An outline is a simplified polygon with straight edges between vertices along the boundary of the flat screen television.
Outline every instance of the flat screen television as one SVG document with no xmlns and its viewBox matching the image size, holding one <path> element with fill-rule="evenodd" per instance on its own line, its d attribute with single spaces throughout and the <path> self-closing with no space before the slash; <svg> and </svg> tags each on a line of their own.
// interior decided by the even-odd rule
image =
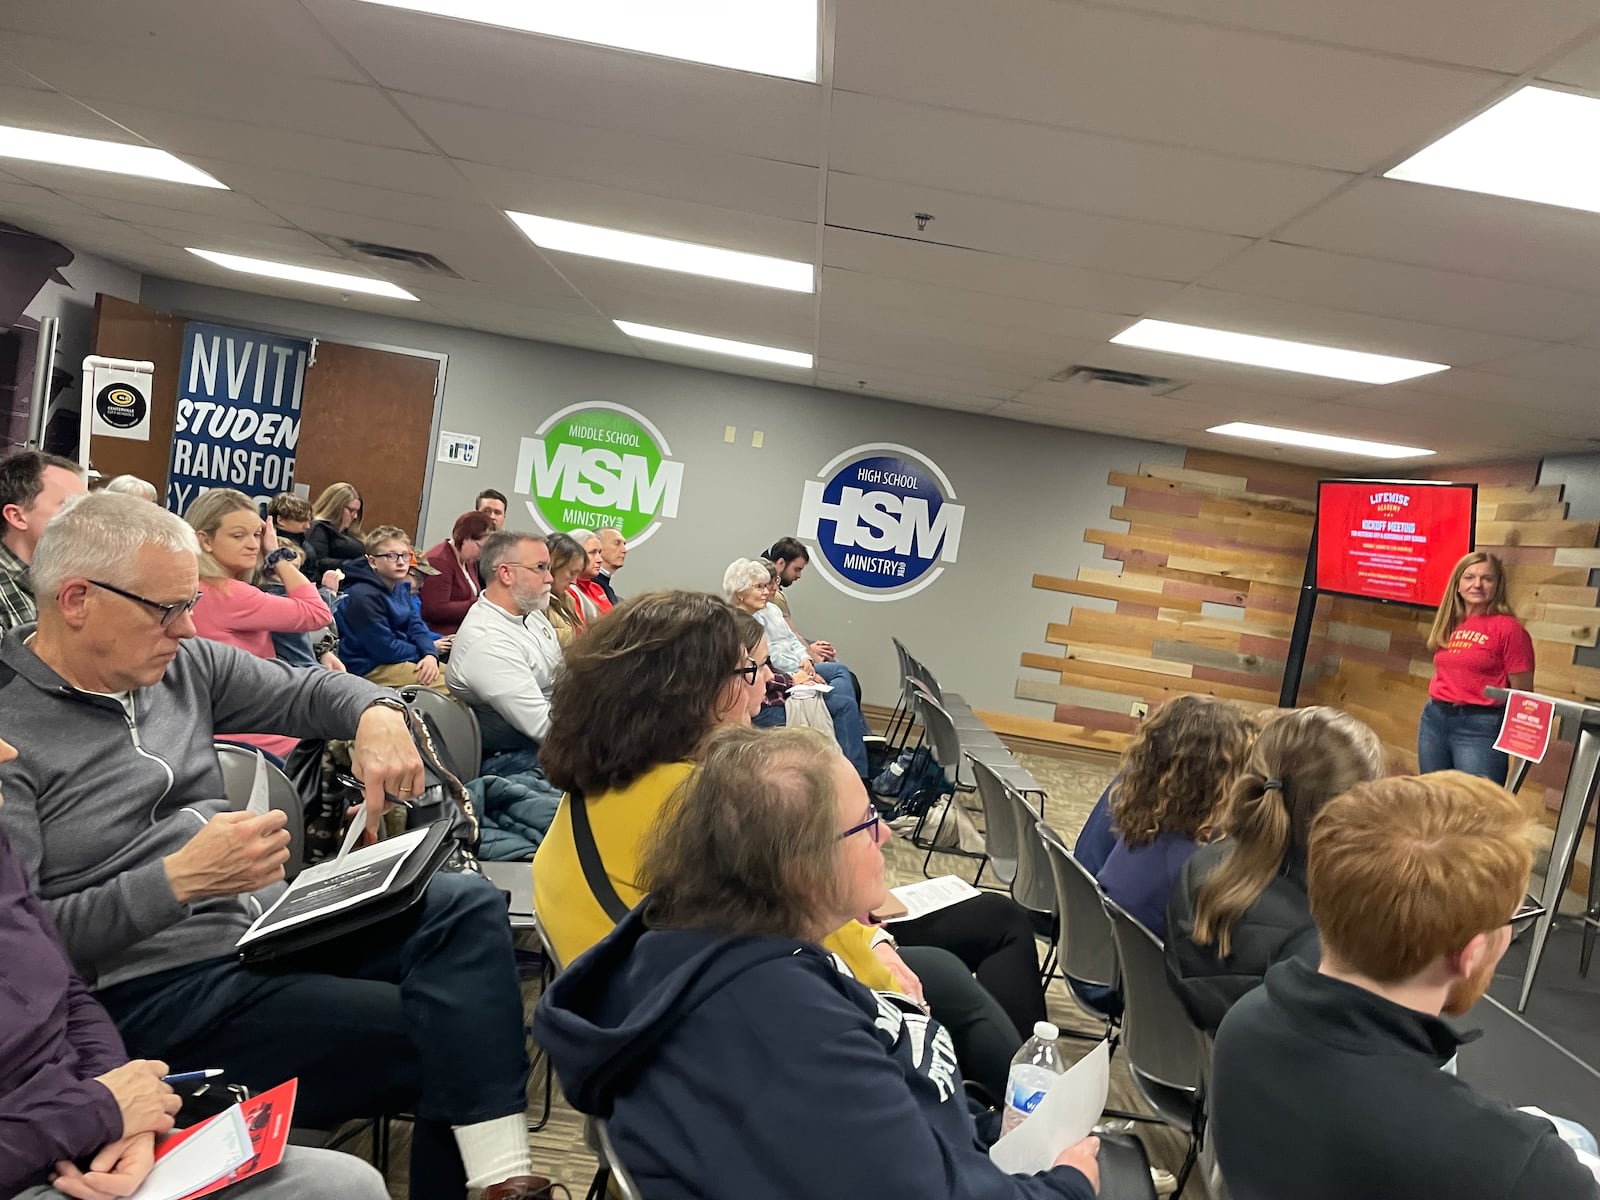
<svg viewBox="0 0 1600 1200">
<path fill-rule="evenodd" d="M 1330 479 L 1320 481 L 1316 519 L 1316 586 L 1320 591 L 1430 608 L 1438 607 L 1456 562 L 1474 548 L 1477 485 L 1384 480 Z"/>
</svg>

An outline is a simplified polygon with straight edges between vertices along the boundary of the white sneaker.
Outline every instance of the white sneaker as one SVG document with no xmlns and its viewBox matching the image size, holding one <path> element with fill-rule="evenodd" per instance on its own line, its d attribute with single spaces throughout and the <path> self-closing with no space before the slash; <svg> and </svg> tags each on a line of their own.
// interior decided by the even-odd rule
<svg viewBox="0 0 1600 1200">
<path fill-rule="evenodd" d="M 1177 1189 L 1177 1180 L 1175 1175 L 1169 1171 L 1158 1168 L 1151 1168 L 1150 1172 L 1154 1188 L 1158 1196 L 1166 1196 L 1175 1193 Z"/>
</svg>

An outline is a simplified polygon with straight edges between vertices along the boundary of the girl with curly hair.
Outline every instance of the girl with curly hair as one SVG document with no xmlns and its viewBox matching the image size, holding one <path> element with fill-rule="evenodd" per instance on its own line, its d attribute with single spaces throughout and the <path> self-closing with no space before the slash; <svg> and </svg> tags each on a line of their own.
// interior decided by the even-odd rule
<svg viewBox="0 0 1600 1200">
<path fill-rule="evenodd" d="M 1225 799 L 1249 752 L 1255 728 L 1243 708 L 1205 696 L 1184 695 L 1168 701 L 1145 722 L 1123 755 L 1121 769 L 1110 793 L 1110 814 L 1117 841 L 1096 877 L 1108 895 L 1162 939 L 1166 935 L 1166 902 L 1174 880 L 1191 855 L 1219 830 Z"/>
</svg>

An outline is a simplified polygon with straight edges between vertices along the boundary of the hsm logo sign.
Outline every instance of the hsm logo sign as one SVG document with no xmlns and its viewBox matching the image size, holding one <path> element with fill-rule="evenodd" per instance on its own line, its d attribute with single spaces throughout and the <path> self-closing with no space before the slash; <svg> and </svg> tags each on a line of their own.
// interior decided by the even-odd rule
<svg viewBox="0 0 1600 1200">
<path fill-rule="evenodd" d="M 918 452 L 899 444 L 868 444 L 844 452 L 818 471 L 818 479 L 806 480 L 796 536 L 819 547 L 817 567 L 838 589 L 858 598 L 875 601 L 898 600 L 923 590 L 944 572 L 942 564 L 957 561 L 965 510 L 956 500 L 950 481 L 936 464 Z"/>
<path fill-rule="evenodd" d="M 564 408 L 545 421 L 534 437 L 522 438 L 514 491 L 532 497 L 526 504 L 531 515 L 547 533 L 616 525 L 631 544 L 640 544 L 658 528 L 661 519 L 677 516 L 684 464 L 669 459 L 670 450 L 662 434 L 640 413 L 617 404 L 593 402 Z"/>
</svg>

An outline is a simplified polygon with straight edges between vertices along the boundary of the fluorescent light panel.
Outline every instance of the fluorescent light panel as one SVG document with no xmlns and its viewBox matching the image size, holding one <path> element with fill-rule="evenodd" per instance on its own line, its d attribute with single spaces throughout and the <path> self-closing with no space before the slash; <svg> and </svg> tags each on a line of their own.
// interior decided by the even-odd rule
<svg viewBox="0 0 1600 1200">
<path fill-rule="evenodd" d="M 418 301 L 416 296 L 392 283 L 371 277 L 346 274 L 189 247 L 187 251 L 220 266 L 244 273 L 409 301 Z"/>
<path fill-rule="evenodd" d="M 1386 173 L 1391 178 L 1600 213 L 1600 98 L 1526 86 Z"/>
<path fill-rule="evenodd" d="M 742 357 L 786 366 L 808 369 L 813 367 L 813 356 L 807 353 L 748 343 L 689 332 L 618 320 L 613 322 L 626 336 L 720 354 Z"/>
<path fill-rule="evenodd" d="M 1387 384 L 1447 370 L 1447 365 L 1157 320 L 1144 319 L 1110 339 L 1111 343 L 1239 364 L 1374 384 Z"/>
<path fill-rule="evenodd" d="M 510 211 L 506 213 L 531 240 L 542 248 L 731 281 L 807 293 L 814 291 L 814 272 L 811 264 L 578 223 Z"/>
<path fill-rule="evenodd" d="M 1232 422 L 1209 428 L 1210 433 L 1373 458 L 1394 459 L 1434 455 L 1435 451 L 1429 449 L 1403 446 L 1240 422 Z"/>
<path fill-rule="evenodd" d="M 0 125 L 0 157 L 85 169 L 226 190 L 226 186 L 208 174 L 155 147 L 112 142 Z"/>
<path fill-rule="evenodd" d="M 810 82 L 817 80 L 818 38 L 818 0 L 516 0 L 366 0 L 384 6 L 709 65 Z"/>
</svg>

